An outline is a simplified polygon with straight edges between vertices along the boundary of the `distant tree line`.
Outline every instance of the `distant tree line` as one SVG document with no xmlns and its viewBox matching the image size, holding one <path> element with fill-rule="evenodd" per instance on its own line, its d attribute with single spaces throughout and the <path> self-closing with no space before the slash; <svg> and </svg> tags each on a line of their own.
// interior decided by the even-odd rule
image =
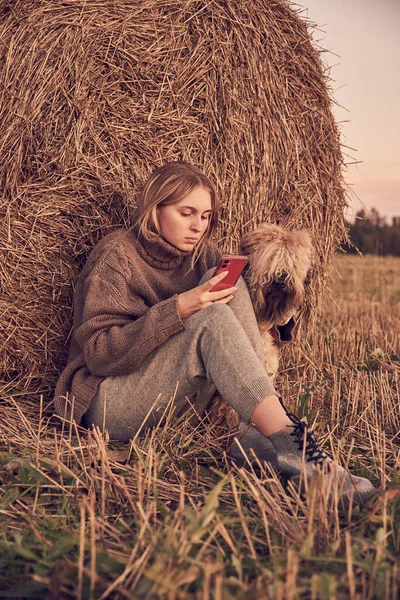
<svg viewBox="0 0 400 600">
<path fill-rule="evenodd" d="M 357 249 L 364 254 L 374 254 L 384 256 L 389 255 L 396 256 L 400 256 L 400 217 L 393 217 L 391 226 L 388 224 L 386 218 L 379 215 L 378 211 L 373 208 L 368 212 L 363 209 L 357 212 L 354 223 L 347 223 L 351 245 L 344 245 L 345 251 L 349 253 L 356 253 Z"/>
</svg>

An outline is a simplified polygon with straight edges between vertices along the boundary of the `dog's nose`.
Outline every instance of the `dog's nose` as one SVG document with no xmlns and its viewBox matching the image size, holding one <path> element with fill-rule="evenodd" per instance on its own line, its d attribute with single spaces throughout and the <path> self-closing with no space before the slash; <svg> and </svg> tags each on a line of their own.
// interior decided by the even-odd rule
<svg viewBox="0 0 400 600">
<path fill-rule="evenodd" d="M 272 287 L 277 290 L 280 291 L 286 288 L 286 281 L 287 277 L 283 275 L 278 278 L 272 281 Z"/>
</svg>

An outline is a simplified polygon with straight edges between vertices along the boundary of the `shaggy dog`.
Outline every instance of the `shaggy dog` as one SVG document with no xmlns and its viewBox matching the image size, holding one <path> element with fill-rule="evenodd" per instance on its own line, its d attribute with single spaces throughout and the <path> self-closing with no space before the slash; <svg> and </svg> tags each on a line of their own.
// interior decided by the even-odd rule
<svg viewBox="0 0 400 600">
<path fill-rule="evenodd" d="M 295 323 L 294 317 L 301 307 L 311 272 L 313 249 L 310 235 L 305 231 L 288 231 L 277 225 L 264 224 L 243 237 L 240 244 L 241 253 L 248 256 L 248 264 L 243 274 L 249 290 L 264 346 L 264 363 L 267 374 L 274 380 L 279 364 L 279 349 L 284 342 L 290 341 Z M 207 411 L 212 424 L 226 433 L 234 435 L 238 428 L 240 420 L 237 412 L 225 402 L 221 396 L 215 395 Z"/>
</svg>

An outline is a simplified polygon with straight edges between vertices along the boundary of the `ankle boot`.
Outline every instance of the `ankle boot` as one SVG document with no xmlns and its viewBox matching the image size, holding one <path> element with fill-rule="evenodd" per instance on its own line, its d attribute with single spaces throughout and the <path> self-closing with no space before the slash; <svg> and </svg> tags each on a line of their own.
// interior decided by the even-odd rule
<svg viewBox="0 0 400 600">
<path fill-rule="evenodd" d="M 293 425 L 288 426 L 283 430 L 272 435 L 269 439 L 275 451 L 278 469 L 285 478 L 304 488 L 304 479 L 310 480 L 315 469 L 323 473 L 324 486 L 331 501 L 336 493 L 339 497 L 339 506 L 344 509 L 348 507 L 350 503 L 363 506 L 378 492 L 369 480 L 352 475 L 338 465 L 319 447 L 314 433 L 309 430 L 306 418 L 300 419 L 294 415 L 286 412 Z"/>
<path fill-rule="evenodd" d="M 228 455 L 238 466 L 247 468 L 251 464 L 256 470 L 258 465 L 252 454 L 251 449 L 262 465 L 265 461 L 269 463 L 276 469 L 278 469 L 278 464 L 275 451 L 272 443 L 269 438 L 264 436 L 252 425 L 248 425 L 242 421 L 239 425 L 238 431 L 236 435 L 241 447 L 241 449 L 235 441 L 229 450 Z"/>
</svg>

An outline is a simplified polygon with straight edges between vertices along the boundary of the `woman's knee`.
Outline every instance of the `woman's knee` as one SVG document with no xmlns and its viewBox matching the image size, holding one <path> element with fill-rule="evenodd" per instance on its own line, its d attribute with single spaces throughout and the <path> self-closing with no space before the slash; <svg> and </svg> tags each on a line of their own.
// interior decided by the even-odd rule
<svg viewBox="0 0 400 600">
<path fill-rule="evenodd" d="M 237 289 L 233 294 L 233 299 L 230 304 L 232 311 L 240 316 L 241 314 L 245 314 L 254 312 L 254 310 L 251 298 L 249 289 L 246 282 L 242 276 L 240 276 L 236 285 Z"/>
<path fill-rule="evenodd" d="M 236 284 L 236 287 L 241 291 L 245 290 L 247 294 L 249 291 L 249 289 L 245 280 L 241 274 Z"/>
<path fill-rule="evenodd" d="M 214 303 L 198 311 L 188 318 L 186 320 L 186 329 L 191 329 L 191 330 L 216 324 L 231 324 L 236 321 L 236 318 L 228 304 L 220 303 Z"/>
<path fill-rule="evenodd" d="M 233 314 L 229 304 L 223 303 L 214 302 L 214 303 L 206 307 L 200 311 L 201 315 L 205 320 L 220 319 L 225 319 L 233 317 Z"/>
</svg>

